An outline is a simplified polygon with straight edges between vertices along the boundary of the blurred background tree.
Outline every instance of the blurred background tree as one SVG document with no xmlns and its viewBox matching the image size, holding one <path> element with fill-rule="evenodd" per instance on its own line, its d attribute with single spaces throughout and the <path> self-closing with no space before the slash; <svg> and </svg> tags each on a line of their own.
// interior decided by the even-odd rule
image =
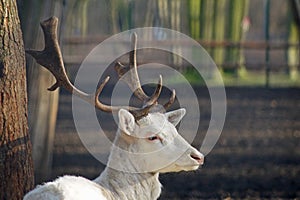
<svg viewBox="0 0 300 200">
<path fill-rule="evenodd" d="M 28 117 L 29 130 L 33 147 L 33 155 L 35 178 L 35 182 L 40 182 L 46 179 L 51 175 L 52 157 L 53 142 L 55 133 L 55 128 L 58 105 L 58 99 L 59 91 L 49 92 L 46 88 L 50 87 L 55 79 L 49 72 L 38 65 L 33 59 L 28 56 L 26 65 L 27 69 L 27 74 L 28 96 L 29 101 L 28 108 L 29 112 Z M 38 49 L 43 50 L 43 35 L 39 24 L 42 20 L 54 15 L 58 17 L 63 22 L 63 1 L 42 0 L 44 1 L 36 0 L 30 0 L 26 1 L 19 1 L 18 3 L 25 48 Z"/>
</svg>

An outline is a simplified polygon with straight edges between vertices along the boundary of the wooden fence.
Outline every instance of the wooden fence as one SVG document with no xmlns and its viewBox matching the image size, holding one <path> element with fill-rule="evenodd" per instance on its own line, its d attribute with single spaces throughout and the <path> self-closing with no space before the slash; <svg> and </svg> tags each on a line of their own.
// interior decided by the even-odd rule
<svg viewBox="0 0 300 200">
<path fill-rule="evenodd" d="M 219 69 L 224 71 L 229 70 L 238 71 L 241 67 L 245 67 L 246 70 L 252 70 L 264 72 L 267 76 L 267 71 L 282 72 L 287 72 L 291 69 L 295 70 L 298 72 L 300 68 L 299 59 L 295 62 L 289 62 L 288 57 L 281 58 L 279 62 L 275 62 L 269 63 L 269 61 L 263 58 L 268 50 L 269 52 L 278 51 L 283 51 L 286 55 L 290 49 L 292 49 L 299 54 L 300 50 L 300 43 L 283 42 L 269 41 L 270 42 L 262 41 L 244 41 L 240 42 L 226 41 L 216 41 L 196 40 L 202 47 L 206 49 L 213 58 L 214 54 L 213 53 L 215 49 L 221 49 L 224 51 L 231 49 L 237 49 L 240 55 L 236 60 L 232 61 L 228 61 L 225 59 L 220 63 L 216 63 Z M 63 46 L 64 44 L 64 58 L 66 63 L 70 65 L 76 65 L 80 64 L 87 54 L 95 47 L 110 36 L 104 35 L 103 36 L 89 37 L 84 38 L 80 37 L 71 37 L 64 39 Z M 260 61 L 245 61 L 245 59 L 240 59 L 241 55 L 245 57 L 244 51 L 252 51 L 252 50 L 257 52 L 261 57 Z M 169 40 L 164 40 L 162 41 L 153 41 L 153 43 L 157 42 L 160 45 L 171 45 L 175 43 L 175 41 Z M 176 66 L 176 63 L 167 63 L 167 64 L 183 71 L 188 66 L 184 65 Z M 176 42 L 176 44 L 184 48 L 189 44 L 187 41 L 181 40 Z M 162 60 L 156 59 L 157 63 L 166 63 Z"/>
</svg>

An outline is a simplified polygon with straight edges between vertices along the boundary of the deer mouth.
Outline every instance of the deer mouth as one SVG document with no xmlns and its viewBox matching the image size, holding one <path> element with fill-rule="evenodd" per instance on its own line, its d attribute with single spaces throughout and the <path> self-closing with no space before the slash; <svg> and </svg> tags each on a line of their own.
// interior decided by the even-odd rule
<svg viewBox="0 0 300 200">
<path fill-rule="evenodd" d="M 176 172 L 181 171 L 193 171 L 198 169 L 199 168 L 199 164 L 195 164 L 183 165 L 179 165 L 177 164 L 175 165 L 177 168 Z"/>
</svg>

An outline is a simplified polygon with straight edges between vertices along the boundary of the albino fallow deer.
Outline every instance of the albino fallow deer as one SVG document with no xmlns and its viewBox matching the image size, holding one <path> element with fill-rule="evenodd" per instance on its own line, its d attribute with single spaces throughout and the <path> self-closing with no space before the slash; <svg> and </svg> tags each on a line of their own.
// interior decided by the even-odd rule
<svg viewBox="0 0 300 200">
<path fill-rule="evenodd" d="M 108 161 L 107 166 L 100 176 L 92 181 L 82 177 L 72 176 L 63 176 L 53 181 L 38 186 L 23 197 L 26 200 L 49 199 L 53 200 L 58 199 L 70 200 L 83 199 L 111 199 L 130 200 L 137 199 L 141 200 L 152 199 L 156 199 L 160 196 L 161 190 L 161 185 L 158 179 L 159 173 L 196 170 L 204 161 L 204 156 L 181 137 L 178 133 L 175 127 L 186 113 L 184 108 L 165 113 L 163 111 L 167 109 L 175 100 L 175 92 L 174 90 L 168 102 L 159 108 L 157 101 L 160 95 L 162 88 L 162 76 L 159 77 L 159 82 L 154 93 L 151 97 L 147 96 L 141 87 L 137 71 L 136 52 L 136 34 L 132 34 L 132 41 L 133 49 L 130 53 L 128 66 L 124 66 L 118 62 L 116 65 L 116 70 L 121 78 L 126 73 L 130 73 L 125 80 L 137 98 L 143 101 L 144 107 L 138 108 L 127 106 L 111 106 L 101 103 L 99 99 L 102 90 L 109 79 L 108 77 L 101 83 L 95 94 L 86 94 L 75 87 L 69 80 L 66 74 L 56 33 L 58 20 L 53 17 L 41 23 L 45 37 L 45 49 L 41 51 L 28 50 L 27 52 L 35 58 L 37 62 L 49 70 L 56 77 L 56 83 L 48 89 L 51 91 L 61 86 L 78 97 L 83 99 L 102 111 L 107 112 L 118 113 L 119 121 L 119 126 Z"/>
</svg>

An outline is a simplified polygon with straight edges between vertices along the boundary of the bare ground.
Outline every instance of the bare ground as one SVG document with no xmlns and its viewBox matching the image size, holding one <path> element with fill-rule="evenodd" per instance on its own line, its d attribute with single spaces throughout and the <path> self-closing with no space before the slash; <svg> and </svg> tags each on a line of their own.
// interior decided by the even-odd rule
<svg viewBox="0 0 300 200">
<path fill-rule="evenodd" d="M 222 199 L 226 198 L 241 199 L 300 199 L 300 89 L 292 88 L 275 88 L 271 89 L 257 88 L 226 88 L 227 98 L 227 115 L 225 125 L 221 137 L 211 153 L 206 156 L 205 166 L 195 172 L 187 172 L 162 174 L 160 179 L 163 185 L 163 191 L 160 199 Z M 51 179 L 66 174 L 82 175 L 88 178 L 94 178 L 103 170 L 104 166 L 87 152 L 76 133 L 72 116 L 71 96 L 62 92 L 60 103 L 59 114 L 55 140 L 52 175 Z M 199 100 L 201 112 L 201 123 L 198 131 L 199 135 L 207 130 L 210 117 L 210 99 L 205 87 L 194 87 L 195 91 L 199 96 Z M 199 136 L 194 140 L 193 145 L 199 148 L 203 138 Z M 105 115 L 101 118 L 108 128 L 112 119 Z"/>
</svg>

